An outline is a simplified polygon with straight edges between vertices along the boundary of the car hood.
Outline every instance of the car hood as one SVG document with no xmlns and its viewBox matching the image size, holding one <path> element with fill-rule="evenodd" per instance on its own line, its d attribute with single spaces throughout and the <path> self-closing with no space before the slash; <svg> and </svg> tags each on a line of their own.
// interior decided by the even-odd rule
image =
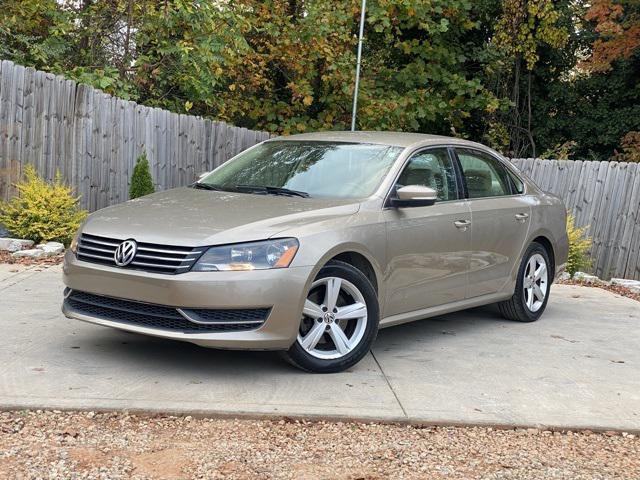
<svg viewBox="0 0 640 480">
<path fill-rule="evenodd" d="M 359 208 L 359 203 L 353 200 L 321 199 L 211 191 L 184 187 L 153 194 L 100 210 L 90 215 L 82 229 L 84 233 L 119 239 L 133 238 L 137 241 L 170 245 L 195 246 L 222 244 L 264 239 L 272 237 L 283 231 L 336 217 L 353 215 Z"/>
</svg>

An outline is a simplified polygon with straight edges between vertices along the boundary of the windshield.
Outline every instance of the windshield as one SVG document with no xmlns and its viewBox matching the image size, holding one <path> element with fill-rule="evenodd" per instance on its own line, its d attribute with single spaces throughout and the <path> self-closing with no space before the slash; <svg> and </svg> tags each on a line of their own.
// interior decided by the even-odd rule
<svg viewBox="0 0 640 480">
<path fill-rule="evenodd" d="M 278 193 L 276 189 L 285 189 L 313 197 L 336 198 L 364 198 L 373 194 L 403 148 L 384 145 L 290 141 L 273 141 L 261 144 L 241 154 L 231 161 L 223 165 L 205 177 L 198 183 L 224 190 L 258 193 Z M 259 190 L 259 187 L 275 187 L 275 188 Z M 246 189 L 254 186 L 254 190 Z"/>
</svg>

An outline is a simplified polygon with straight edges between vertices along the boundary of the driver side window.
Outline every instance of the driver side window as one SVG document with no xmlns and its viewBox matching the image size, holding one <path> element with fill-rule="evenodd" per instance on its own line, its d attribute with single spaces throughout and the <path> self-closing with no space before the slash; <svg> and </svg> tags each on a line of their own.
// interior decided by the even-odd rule
<svg viewBox="0 0 640 480">
<path fill-rule="evenodd" d="M 437 200 L 441 201 L 454 200 L 458 198 L 457 191 L 456 176 L 452 161 L 446 148 L 439 149 L 431 149 L 416 153 L 409 161 L 400 175 L 396 184 L 396 188 L 400 188 L 408 185 L 418 185 L 430 187 L 437 192 Z"/>
</svg>

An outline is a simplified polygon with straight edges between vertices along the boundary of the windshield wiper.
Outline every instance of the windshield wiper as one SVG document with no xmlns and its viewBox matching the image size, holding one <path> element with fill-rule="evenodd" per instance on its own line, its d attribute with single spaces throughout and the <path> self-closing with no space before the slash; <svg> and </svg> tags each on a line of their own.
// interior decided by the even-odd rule
<svg viewBox="0 0 640 480">
<path fill-rule="evenodd" d="M 202 189 L 216 191 L 224 191 L 222 188 L 211 184 L 195 182 L 190 186 L 193 188 L 198 189 Z"/>
<path fill-rule="evenodd" d="M 301 191 L 293 190 L 281 187 L 268 186 L 256 185 L 251 185 L 242 184 L 238 185 L 235 185 L 234 188 L 239 191 L 244 191 L 254 193 L 260 193 L 276 195 L 289 196 L 293 196 L 305 198 L 309 198 L 310 197 L 309 193 Z"/>
</svg>

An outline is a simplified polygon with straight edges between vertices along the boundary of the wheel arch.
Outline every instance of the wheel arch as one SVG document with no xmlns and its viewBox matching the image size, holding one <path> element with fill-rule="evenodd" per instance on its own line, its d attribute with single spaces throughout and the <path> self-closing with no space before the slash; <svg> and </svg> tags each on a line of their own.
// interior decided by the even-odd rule
<svg viewBox="0 0 640 480">
<path fill-rule="evenodd" d="M 382 293 L 384 289 L 384 285 L 382 281 L 382 271 L 379 264 L 372 253 L 362 246 L 355 243 L 347 243 L 336 246 L 324 254 L 317 263 L 310 276 L 309 285 L 323 267 L 333 260 L 341 261 L 350 265 L 362 272 L 369 280 L 374 288 L 378 296 L 378 301 L 382 304 Z"/>
<path fill-rule="evenodd" d="M 550 282 L 552 283 L 555 279 L 555 270 L 556 266 L 555 259 L 555 253 L 552 242 L 547 236 L 543 235 L 539 235 L 532 239 L 531 243 L 538 243 L 544 247 L 549 257 L 549 260 L 551 264 L 549 269 L 551 274 Z"/>
<path fill-rule="evenodd" d="M 346 263 L 354 267 L 363 273 L 371 283 L 377 294 L 379 290 L 378 281 L 375 269 L 369 260 L 363 254 L 353 251 L 347 251 L 338 254 L 328 260 L 327 264 L 335 260 Z"/>
</svg>

